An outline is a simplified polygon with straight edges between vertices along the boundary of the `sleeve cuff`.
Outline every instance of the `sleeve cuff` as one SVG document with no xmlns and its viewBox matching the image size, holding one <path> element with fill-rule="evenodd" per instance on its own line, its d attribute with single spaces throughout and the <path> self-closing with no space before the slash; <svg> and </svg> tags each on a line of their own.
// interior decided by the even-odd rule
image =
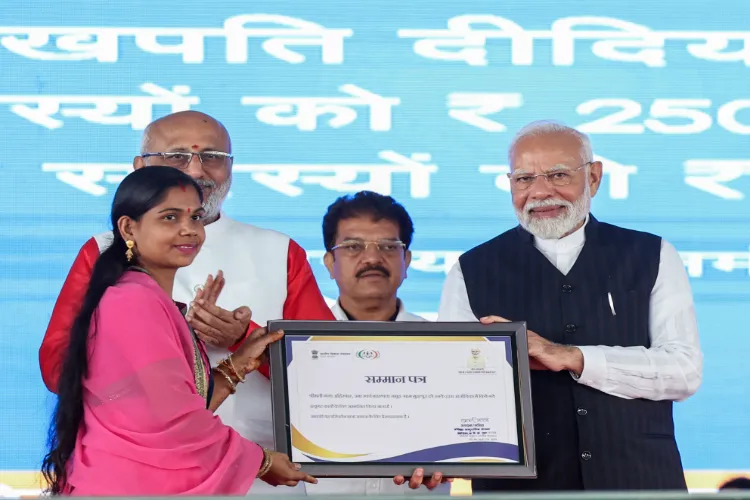
<svg viewBox="0 0 750 500">
<path fill-rule="evenodd" d="M 604 352 L 596 346 L 579 346 L 578 348 L 581 352 L 583 356 L 583 370 L 580 377 L 576 377 L 571 371 L 571 376 L 578 382 L 584 385 L 596 388 L 602 385 L 606 379 L 607 373 L 607 364 Z"/>
</svg>

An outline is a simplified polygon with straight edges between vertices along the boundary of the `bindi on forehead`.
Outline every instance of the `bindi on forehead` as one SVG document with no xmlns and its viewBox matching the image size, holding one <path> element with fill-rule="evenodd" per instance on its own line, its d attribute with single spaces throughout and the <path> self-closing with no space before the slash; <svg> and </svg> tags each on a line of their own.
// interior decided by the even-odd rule
<svg viewBox="0 0 750 500">
<path fill-rule="evenodd" d="M 190 213 L 191 212 L 191 208 L 188 207 L 187 209 L 187 213 Z"/>
<path fill-rule="evenodd" d="M 194 145 L 196 144 L 192 145 L 192 149 L 194 150 L 198 150 L 199 149 L 199 145 Z"/>
</svg>

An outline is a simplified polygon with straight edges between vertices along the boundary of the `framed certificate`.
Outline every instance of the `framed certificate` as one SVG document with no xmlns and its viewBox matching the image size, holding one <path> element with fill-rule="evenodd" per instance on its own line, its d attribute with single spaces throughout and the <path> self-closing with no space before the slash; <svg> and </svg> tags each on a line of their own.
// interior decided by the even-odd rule
<svg viewBox="0 0 750 500">
<path fill-rule="evenodd" d="M 270 321 L 269 331 L 284 330 L 285 336 L 270 347 L 275 449 L 288 455 L 292 461 L 302 464 L 305 471 L 318 477 L 410 477 L 416 467 L 423 467 L 426 475 L 441 471 L 445 477 L 494 477 L 535 478 L 536 474 L 526 323 L 499 323 L 488 325 L 476 323 L 303 321 Z"/>
</svg>

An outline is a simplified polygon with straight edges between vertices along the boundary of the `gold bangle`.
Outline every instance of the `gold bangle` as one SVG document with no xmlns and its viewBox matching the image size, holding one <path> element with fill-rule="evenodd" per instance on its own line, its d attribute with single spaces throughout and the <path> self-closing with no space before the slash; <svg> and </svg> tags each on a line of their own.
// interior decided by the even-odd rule
<svg viewBox="0 0 750 500">
<path fill-rule="evenodd" d="M 224 360 L 229 362 L 225 364 L 228 364 L 231 370 L 235 375 L 241 384 L 245 382 L 245 378 L 244 376 L 240 376 L 238 371 L 233 363 L 232 355 L 231 354 Z"/>
<path fill-rule="evenodd" d="M 223 375 L 230 385 L 231 393 L 233 395 L 236 391 L 236 386 L 229 375 L 222 370 L 220 366 L 217 366 L 214 370 L 218 372 Z"/>
<path fill-rule="evenodd" d="M 239 383 L 244 382 L 245 379 L 240 377 L 238 372 L 234 368 L 233 364 L 230 365 L 229 358 L 223 358 L 216 367 L 221 367 L 225 368 L 227 373 L 235 379 L 236 379 L 235 384 Z"/>
<path fill-rule="evenodd" d="M 267 474 L 270 469 L 272 465 L 272 456 L 270 452 L 265 448 L 261 447 L 263 451 L 263 458 L 260 469 L 255 477 L 260 478 Z"/>
<path fill-rule="evenodd" d="M 240 372 L 237 371 L 237 368 L 234 367 L 234 359 L 233 361 L 232 356 L 231 354 L 226 358 L 229 360 L 229 364 L 230 364 L 234 373 L 240 381 L 240 382 L 244 382 L 245 381 L 245 377 L 240 377 Z"/>
<path fill-rule="evenodd" d="M 266 454 L 267 458 L 264 459 L 264 461 L 263 466 L 261 470 L 259 470 L 259 475 L 258 477 L 260 478 L 266 475 L 270 469 L 270 468 L 272 461 L 270 454 Z"/>
</svg>

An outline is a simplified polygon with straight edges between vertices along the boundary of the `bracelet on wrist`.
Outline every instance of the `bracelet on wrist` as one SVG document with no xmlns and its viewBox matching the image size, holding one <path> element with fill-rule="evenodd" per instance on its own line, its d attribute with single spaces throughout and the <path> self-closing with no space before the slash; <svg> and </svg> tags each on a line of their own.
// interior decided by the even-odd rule
<svg viewBox="0 0 750 500">
<path fill-rule="evenodd" d="M 237 377 L 240 382 L 245 382 L 245 376 L 241 377 L 233 362 L 233 357 L 231 354 L 226 358 L 228 361 L 228 363 L 232 371 Z"/>
<path fill-rule="evenodd" d="M 214 370 L 222 375 L 226 379 L 230 386 L 231 394 L 234 394 L 236 391 L 236 385 L 235 383 L 229 375 L 223 370 L 221 366 L 218 366 L 214 368 Z"/>
<path fill-rule="evenodd" d="M 272 465 L 272 456 L 270 452 L 265 448 L 261 447 L 263 454 L 263 459 L 259 470 L 256 477 L 261 478 L 266 474 L 267 474 L 270 469 Z"/>
<path fill-rule="evenodd" d="M 245 383 L 245 376 L 240 376 L 240 374 L 233 362 L 231 355 L 222 360 L 217 366 L 217 368 L 222 368 L 228 374 L 233 377 L 235 385 L 239 383 Z"/>
</svg>

